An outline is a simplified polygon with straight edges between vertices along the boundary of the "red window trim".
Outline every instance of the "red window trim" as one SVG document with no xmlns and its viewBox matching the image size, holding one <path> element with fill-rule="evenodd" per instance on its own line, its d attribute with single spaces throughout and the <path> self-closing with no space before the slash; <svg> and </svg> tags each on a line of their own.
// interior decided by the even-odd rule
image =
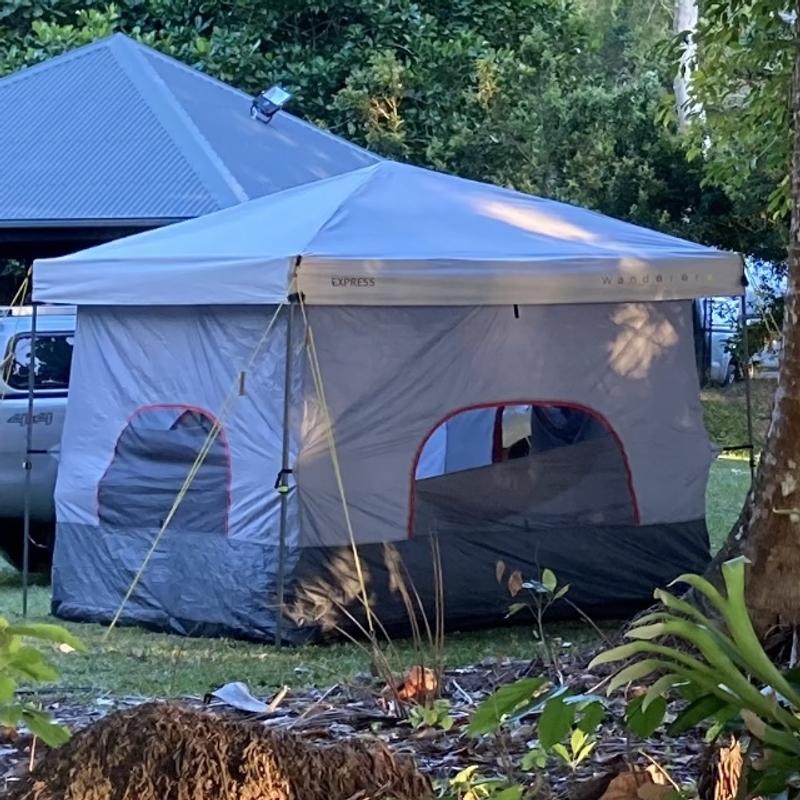
<svg viewBox="0 0 800 800">
<path fill-rule="evenodd" d="M 96 516 L 99 524 L 99 497 L 100 485 L 106 477 L 117 454 L 119 443 L 123 434 L 134 418 L 144 412 L 163 410 L 171 410 L 196 413 L 202 416 L 214 424 L 218 424 L 218 418 L 211 411 L 196 405 L 177 403 L 163 403 L 159 404 L 147 404 L 138 407 L 128 415 L 116 438 L 111 458 L 100 479 L 97 484 L 95 496 L 96 504 Z M 229 531 L 229 519 L 232 502 L 232 464 L 230 447 L 224 427 L 220 424 L 218 437 L 224 449 L 226 458 L 226 504 L 224 518 L 224 535 L 227 536 Z"/>
<path fill-rule="evenodd" d="M 639 526 L 641 522 L 640 512 L 633 482 L 632 472 L 628 456 L 621 438 L 606 417 L 591 407 L 575 402 L 551 399 L 523 400 L 511 399 L 467 405 L 456 408 L 437 421 L 427 432 L 417 449 L 411 466 L 407 526 L 407 538 L 414 538 L 413 525 L 415 506 L 415 485 L 417 468 L 425 445 L 437 428 L 456 416 L 469 411 L 494 408 L 499 410 L 508 406 L 561 406 L 589 414 L 605 428 L 615 441 L 623 458 L 633 512 L 634 525 Z M 503 415 L 499 412 L 495 419 L 493 452 L 497 444 L 498 429 L 502 435 L 502 425 L 497 423 Z"/>
</svg>

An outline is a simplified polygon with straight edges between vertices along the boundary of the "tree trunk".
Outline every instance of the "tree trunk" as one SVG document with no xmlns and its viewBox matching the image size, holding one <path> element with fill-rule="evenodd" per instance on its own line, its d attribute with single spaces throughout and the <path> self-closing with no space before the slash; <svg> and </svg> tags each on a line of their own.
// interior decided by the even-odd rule
<svg viewBox="0 0 800 800">
<path fill-rule="evenodd" d="M 791 93 L 793 150 L 791 179 L 792 207 L 782 356 L 770 426 L 753 487 L 741 515 L 726 544 L 712 564 L 713 573 L 725 559 L 741 553 L 751 561 L 747 582 L 748 604 L 756 627 L 762 635 L 772 626 L 780 624 L 800 625 L 800 294 L 800 134 L 800 50 L 795 56 Z"/>
<path fill-rule="evenodd" d="M 692 110 L 690 96 L 691 67 L 695 57 L 696 47 L 693 37 L 698 21 L 698 11 L 697 0 L 674 0 L 673 29 L 675 34 L 685 34 L 686 38 L 683 49 L 681 53 L 678 71 L 674 79 L 673 85 L 676 101 L 678 128 L 681 132 L 685 130 Z"/>
</svg>

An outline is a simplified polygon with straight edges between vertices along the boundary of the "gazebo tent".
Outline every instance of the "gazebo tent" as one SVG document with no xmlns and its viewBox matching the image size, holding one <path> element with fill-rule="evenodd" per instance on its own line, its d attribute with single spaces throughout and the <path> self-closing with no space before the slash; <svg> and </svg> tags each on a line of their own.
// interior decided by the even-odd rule
<svg viewBox="0 0 800 800">
<path fill-rule="evenodd" d="M 145 569 L 121 619 L 186 633 L 274 638 L 279 617 L 284 637 L 297 641 L 343 622 L 340 603 L 357 612 L 358 578 L 350 545 L 355 543 L 376 614 L 388 628 L 406 623 L 397 576 L 406 569 L 426 604 L 434 596 L 432 537 L 438 542 L 443 571 L 445 616 L 450 626 L 470 626 L 502 618 L 510 600 L 495 576 L 498 561 L 530 578 L 547 566 L 572 585 L 570 599 L 591 613 L 620 613 L 684 570 L 701 569 L 709 556 L 703 498 L 713 452 L 703 426 L 693 354 L 691 297 L 742 293 L 743 269 L 740 257 L 620 222 L 586 210 L 397 163 L 380 164 L 34 266 L 35 299 L 78 306 L 77 344 L 56 496 L 58 528 L 53 574 L 54 611 L 66 619 L 109 620 L 141 566 L 215 419 L 221 430 Z M 521 430 L 527 449 L 509 458 Z"/>
</svg>

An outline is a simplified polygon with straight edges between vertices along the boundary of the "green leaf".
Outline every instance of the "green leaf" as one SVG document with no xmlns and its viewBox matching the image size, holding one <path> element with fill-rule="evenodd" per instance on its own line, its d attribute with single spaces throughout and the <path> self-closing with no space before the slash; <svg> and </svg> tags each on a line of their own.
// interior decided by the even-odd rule
<svg viewBox="0 0 800 800">
<path fill-rule="evenodd" d="M 582 762 L 590 756 L 597 744 L 597 741 L 588 741 L 585 745 L 579 752 L 575 754 L 575 760 L 577 764 Z"/>
<path fill-rule="evenodd" d="M 539 746 L 530 750 L 524 755 L 521 761 L 521 768 L 526 771 L 530 771 L 534 769 L 544 769 L 547 763 L 548 757 L 547 752 Z"/>
<path fill-rule="evenodd" d="M 663 662 L 657 659 L 644 659 L 633 663 L 618 672 L 609 683 L 607 691 L 609 695 L 616 689 L 633 681 L 646 677 L 663 666 Z"/>
<path fill-rule="evenodd" d="M 563 598 L 570 590 L 570 584 L 565 584 L 557 590 L 553 598 L 556 600 Z"/>
<path fill-rule="evenodd" d="M 547 682 L 545 677 L 532 677 L 522 679 L 501 687 L 483 701 L 475 711 L 467 731 L 469 735 L 475 736 L 494 731 L 498 729 L 504 717 L 514 711 L 521 705 L 532 699 Z"/>
<path fill-rule="evenodd" d="M 659 696 L 664 696 L 675 684 L 685 683 L 685 679 L 680 675 L 673 673 L 669 673 L 657 679 L 649 688 L 644 699 L 642 707 L 645 711 L 652 701 Z"/>
<path fill-rule="evenodd" d="M 800 736 L 795 735 L 778 729 L 768 724 L 756 714 L 747 709 L 742 709 L 740 713 L 750 733 L 765 744 L 785 752 L 800 755 Z"/>
<path fill-rule="evenodd" d="M 573 753 L 576 754 L 582 749 L 588 738 L 587 734 L 579 728 L 575 728 L 572 732 L 570 738 L 570 747 Z"/>
<path fill-rule="evenodd" d="M 578 725 L 581 730 L 588 734 L 593 733 L 601 724 L 605 716 L 605 709 L 602 703 L 598 702 L 592 702 L 581 711 Z"/>
<path fill-rule="evenodd" d="M 569 764 L 571 760 L 571 757 L 569 752 L 563 743 L 557 743 L 552 747 L 552 751 L 557 755 L 565 762 Z"/>
<path fill-rule="evenodd" d="M 1 724 L 11 727 L 16 727 L 22 719 L 24 710 L 21 705 L 15 704 L 0 705 L 0 724 Z"/>
<path fill-rule="evenodd" d="M 36 681 L 54 681 L 58 679 L 58 672 L 44 657 L 40 651 L 31 647 L 21 647 L 12 657 L 8 662 L 8 666 Z"/>
<path fill-rule="evenodd" d="M 470 765 L 459 772 L 451 779 L 450 783 L 454 786 L 464 785 L 470 782 L 473 776 L 478 770 L 478 765 Z"/>
<path fill-rule="evenodd" d="M 676 718 L 667 728 L 667 733 L 670 737 L 682 734 L 698 725 L 702 721 L 712 716 L 728 705 L 720 698 L 712 694 L 706 694 L 691 702 Z"/>
<path fill-rule="evenodd" d="M 632 643 L 621 645 L 602 652 L 593 658 L 589 664 L 587 669 L 591 670 L 598 666 L 618 661 L 622 661 L 642 652 L 644 643 L 638 642 L 632 642 Z"/>
<path fill-rule="evenodd" d="M 523 602 L 515 602 L 510 605 L 506 615 L 506 619 L 525 609 L 529 606 Z"/>
<path fill-rule="evenodd" d="M 493 795 L 494 800 L 521 800 L 522 796 L 522 786 L 510 786 L 498 792 Z"/>
<path fill-rule="evenodd" d="M 47 623 L 26 623 L 28 624 L 12 625 L 7 628 L 6 632 L 12 635 L 48 641 L 58 644 L 66 644 L 80 652 L 87 652 L 87 648 L 82 641 L 61 626 Z"/>
<path fill-rule="evenodd" d="M 0 674 L 0 704 L 8 703 L 13 699 L 16 686 L 16 681 L 8 675 Z"/>
<path fill-rule="evenodd" d="M 538 724 L 538 737 L 542 747 L 551 748 L 566 737 L 572 727 L 576 711 L 576 705 L 565 703 L 563 697 L 559 696 L 551 699 L 545 705 Z"/>
<path fill-rule="evenodd" d="M 748 670 L 762 681 L 784 695 L 796 708 L 800 708 L 800 695 L 775 666 L 764 650 L 753 627 L 746 604 L 745 593 L 745 569 L 746 559 L 739 557 L 725 562 L 721 569 L 728 596 L 723 612 L 731 635 L 742 655 Z"/>
<path fill-rule="evenodd" d="M 47 716 L 42 712 L 26 710 L 23 714 L 23 720 L 25 724 L 34 735 L 38 737 L 50 747 L 58 747 L 69 741 L 71 735 L 69 729 L 62 725 L 51 722 Z"/>
<path fill-rule="evenodd" d="M 555 575 L 552 570 L 545 568 L 542 573 L 541 580 L 542 583 L 549 593 L 553 593 L 557 586 L 557 580 Z"/>
<path fill-rule="evenodd" d="M 652 735 L 661 724 L 665 716 L 667 705 L 662 696 L 651 702 L 646 711 L 642 708 L 644 697 L 640 696 L 629 703 L 625 712 L 625 720 L 628 727 L 634 734 L 642 738 L 646 738 Z"/>
</svg>

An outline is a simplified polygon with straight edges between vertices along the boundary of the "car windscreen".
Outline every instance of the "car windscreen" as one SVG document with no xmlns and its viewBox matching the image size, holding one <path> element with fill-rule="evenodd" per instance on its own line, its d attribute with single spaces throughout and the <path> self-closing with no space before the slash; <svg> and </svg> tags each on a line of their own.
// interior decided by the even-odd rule
<svg viewBox="0 0 800 800">
<path fill-rule="evenodd" d="M 37 334 L 35 339 L 34 378 L 34 387 L 38 390 L 63 390 L 68 389 L 74 340 L 74 332 L 43 332 Z M 2 375 L 7 386 L 19 390 L 27 390 L 31 343 L 31 334 L 20 334 L 11 339 L 3 364 Z"/>
</svg>

